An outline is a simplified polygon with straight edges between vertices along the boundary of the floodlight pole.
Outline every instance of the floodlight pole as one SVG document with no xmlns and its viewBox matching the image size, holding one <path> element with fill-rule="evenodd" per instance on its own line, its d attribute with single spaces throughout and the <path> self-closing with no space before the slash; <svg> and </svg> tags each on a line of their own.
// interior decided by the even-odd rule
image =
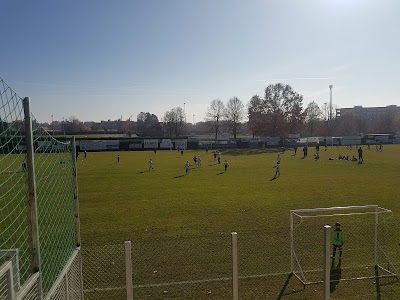
<svg viewBox="0 0 400 300">
<path fill-rule="evenodd" d="M 30 109 L 30 98 L 26 96 L 23 100 L 23 104 L 25 121 L 26 153 L 26 160 L 28 176 L 28 180 L 30 216 L 33 259 L 32 264 L 32 273 L 39 273 L 37 284 L 38 292 L 38 299 L 43 299 L 41 268 L 40 246 L 39 239 L 39 231 L 38 212 L 37 203 L 36 184 L 35 175 L 34 152 L 33 134 L 32 127 L 32 123 Z"/>
<path fill-rule="evenodd" d="M 329 121 L 333 120 L 332 119 L 332 91 L 333 85 L 329 85 L 330 91 L 330 100 L 329 115 Z"/>
</svg>

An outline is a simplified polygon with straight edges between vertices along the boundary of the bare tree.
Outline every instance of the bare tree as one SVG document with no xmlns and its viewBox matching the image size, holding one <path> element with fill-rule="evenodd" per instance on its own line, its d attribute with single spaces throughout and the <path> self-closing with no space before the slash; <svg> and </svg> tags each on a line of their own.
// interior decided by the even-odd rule
<svg viewBox="0 0 400 300">
<path fill-rule="evenodd" d="M 313 101 L 309 103 L 305 111 L 305 116 L 306 114 L 305 120 L 309 127 L 311 136 L 314 134 L 315 130 L 315 128 L 318 122 L 321 121 L 322 116 L 322 112 L 316 102 Z"/>
<path fill-rule="evenodd" d="M 240 122 L 243 118 L 244 113 L 243 108 L 244 110 L 244 106 L 242 101 L 236 97 L 233 97 L 227 102 L 225 115 L 233 134 L 233 136 L 236 140 L 237 134 L 237 132 L 240 127 L 241 123 Z"/>
<path fill-rule="evenodd" d="M 223 102 L 219 99 L 215 99 L 211 101 L 210 105 L 207 110 L 206 117 L 206 121 L 210 124 L 212 129 L 215 133 L 215 139 L 217 139 L 220 125 L 220 122 L 223 118 L 225 114 L 225 107 Z"/>
<path fill-rule="evenodd" d="M 178 137 L 185 133 L 185 114 L 184 110 L 180 107 L 176 107 L 165 113 L 164 118 L 163 124 L 165 133 L 169 136 L 173 136 Z"/>
</svg>

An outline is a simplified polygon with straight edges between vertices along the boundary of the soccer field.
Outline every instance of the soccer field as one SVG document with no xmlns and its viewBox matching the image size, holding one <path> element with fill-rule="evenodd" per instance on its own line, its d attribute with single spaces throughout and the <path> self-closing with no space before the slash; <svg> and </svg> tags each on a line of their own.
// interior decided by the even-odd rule
<svg viewBox="0 0 400 300">
<path fill-rule="evenodd" d="M 315 148 L 309 148 L 309 156 L 303 160 L 300 147 L 295 157 L 291 149 L 281 155 L 281 176 L 274 180 L 277 151 L 266 149 L 237 149 L 223 150 L 220 165 L 214 160 L 212 151 L 185 151 L 183 155 L 174 151 L 112 152 L 88 153 L 86 160 L 80 154 L 78 162 L 78 174 L 82 244 L 106 244 L 114 241 L 133 240 L 134 255 L 138 265 L 146 261 L 145 267 L 140 265 L 134 273 L 137 285 L 161 284 L 168 282 L 200 281 L 200 292 L 210 299 L 227 299 L 229 288 L 223 288 L 229 281 L 206 283 L 202 279 L 225 278 L 230 275 L 230 232 L 238 231 L 239 247 L 239 257 L 247 257 L 239 262 L 239 275 L 246 276 L 240 283 L 241 299 L 258 299 L 258 295 L 269 295 L 266 299 L 314 299 L 320 286 L 316 285 L 303 290 L 295 280 L 285 275 L 290 269 L 289 213 L 291 209 L 375 204 L 393 211 L 392 222 L 398 224 L 400 219 L 400 145 L 385 145 L 381 153 L 363 146 L 365 163 L 337 160 L 339 154 L 358 157 L 356 148 L 330 147 L 325 151 L 321 148 L 321 160 L 314 160 Z M 397 282 L 378 286 L 372 279 L 354 282 L 339 282 L 333 294 L 333 299 L 376 299 L 378 293 L 384 299 L 392 299 L 400 290 Z M 164 299 L 193 299 L 169 286 L 167 295 L 164 286 L 150 288 L 137 289 L 137 297 L 144 300 L 149 293 L 161 293 Z M 361 247 L 358 254 L 355 248 L 343 263 L 343 278 L 349 272 L 357 272 L 355 263 L 348 260 L 368 254 Z M 391 250 L 399 252 L 396 263 L 400 260 L 399 234 L 391 239 Z M 353 223 L 362 226 L 353 216 L 342 222 L 344 230 Z M 194 165 L 193 158 L 196 154 L 202 157 L 202 166 Z M 190 174 L 185 176 L 185 161 L 191 163 Z M 229 163 L 228 171 L 224 172 L 223 163 L 226 159 Z M 154 171 L 149 171 L 149 159 L 153 160 Z M 281 274 L 271 277 L 260 276 L 273 273 Z M 360 288 L 364 294 L 354 292 Z M 370 294 L 371 298 L 360 297 Z M 164 267 L 165 273 L 158 271 Z M 326 220 L 321 219 L 321 226 Z"/>
</svg>

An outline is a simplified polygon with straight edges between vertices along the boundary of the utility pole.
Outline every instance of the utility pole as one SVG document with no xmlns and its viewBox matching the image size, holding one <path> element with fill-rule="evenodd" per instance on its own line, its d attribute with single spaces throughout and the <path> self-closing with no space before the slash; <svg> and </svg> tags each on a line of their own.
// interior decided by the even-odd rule
<svg viewBox="0 0 400 300">
<path fill-rule="evenodd" d="M 329 121 L 333 120 L 332 119 L 332 91 L 333 85 L 329 85 L 330 91 L 330 100 L 329 115 Z"/>
</svg>

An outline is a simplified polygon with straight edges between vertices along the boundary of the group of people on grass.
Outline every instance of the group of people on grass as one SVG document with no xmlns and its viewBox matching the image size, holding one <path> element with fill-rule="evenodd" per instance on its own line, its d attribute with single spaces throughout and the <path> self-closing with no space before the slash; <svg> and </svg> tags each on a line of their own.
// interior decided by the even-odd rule
<svg viewBox="0 0 400 300">
<path fill-rule="evenodd" d="M 196 156 L 196 154 L 193 158 L 194 165 L 198 164 L 196 165 L 199 167 L 200 167 L 202 161 L 200 155 Z M 190 165 L 188 159 L 185 164 L 185 171 L 186 175 L 189 175 L 190 171 Z M 221 153 L 218 151 L 214 153 L 214 161 L 217 157 L 218 159 L 218 164 L 220 164 L 221 160 Z M 149 162 L 149 171 L 153 170 L 154 172 L 154 168 L 152 159 L 150 159 Z M 223 165 L 224 165 L 224 171 L 226 172 L 228 168 L 229 164 L 226 159 Z M 117 159 L 118 164 L 120 161 L 120 155 L 118 154 Z M 183 150 L 178 150 L 178 154 L 180 152 L 183 156 Z M 208 149 L 205 151 L 208 152 Z M 156 153 L 156 151 L 153 152 Z"/>
<path fill-rule="evenodd" d="M 360 145 L 357 150 L 358 152 L 358 160 L 353 154 L 353 158 L 339 154 L 338 160 L 360 161 L 358 163 L 363 163 L 363 151 Z M 276 167 L 274 179 L 280 176 L 281 158 L 280 154 L 278 154 L 275 169 Z M 220 165 L 221 163 L 221 156 L 222 156 L 220 151 L 216 151 L 213 153 L 214 161 L 217 160 Z M 200 155 L 196 156 L 196 154 L 193 158 L 194 165 L 201 166 L 202 161 Z M 316 147 L 316 152 L 314 156 L 315 159 L 318 160 L 320 159 L 319 144 Z M 190 165 L 188 160 L 185 164 L 185 170 L 187 176 L 190 172 Z M 303 154 L 304 154 L 303 158 L 307 157 L 308 153 L 308 146 L 304 144 L 303 150 Z M 154 170 L 152 158 L 149 161 L 149 171 Z M 228 168 L 229 164 L 226 159 L 223 165 L 224 165 L 224 171 L 226 172 Z M 120 162 L 120 156 L 118 153 L 117 158 L 117 162 Z M 297 151 L 297 144 L 294 148 L 295 156 Z M 180 154 L 183 155 L 183 150 L 178 150 L 178 153 L 182 153 Z M 329 158 L 329 160 L 336 160 L 333 158 Z M 205 152 L 208 153 L 208 147 Z M 23 166 L 23 169 L 26 169 L 26 166 Z M 156 153 L 156 150 L 153 151 Z M 86 152 L 85 155 L 86 158 Z"/>
</svg>

